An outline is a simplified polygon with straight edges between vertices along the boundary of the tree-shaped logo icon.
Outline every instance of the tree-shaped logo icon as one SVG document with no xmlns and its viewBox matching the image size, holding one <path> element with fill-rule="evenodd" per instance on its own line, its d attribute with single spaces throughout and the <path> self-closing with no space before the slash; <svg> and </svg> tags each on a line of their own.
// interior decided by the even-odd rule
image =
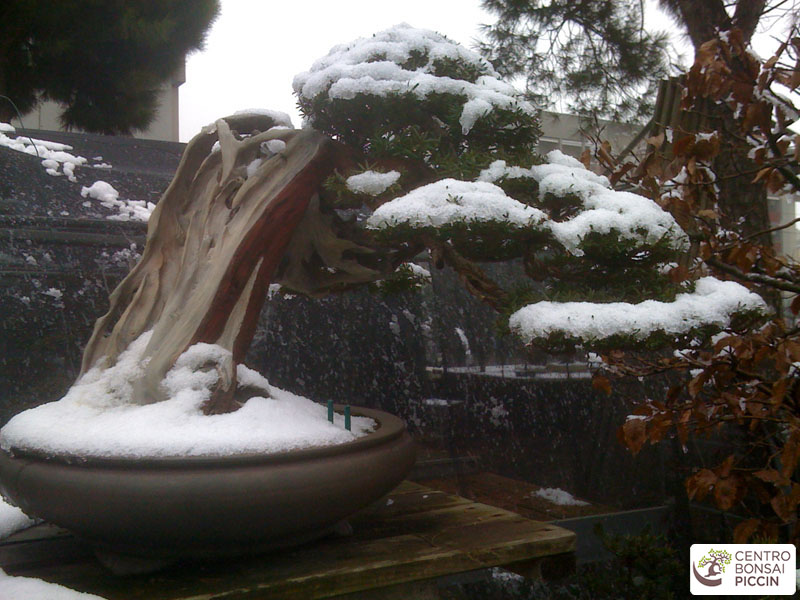
<svg viewBox="0 0 800 600">
<path fill-rule="evenodd" d="M 696 567 L 692 565 L 694 577 L 705 586 L 719 586 L 722 582 L 721 576 L 725 571 L 725 565 L 730 564 L 732 558 L 730 553 L 724 550 L 716 550 L 712 548 L 701 558 Z M 701 574 L 698 570 L 708 567 L 705 576 Z"/>
</svg>

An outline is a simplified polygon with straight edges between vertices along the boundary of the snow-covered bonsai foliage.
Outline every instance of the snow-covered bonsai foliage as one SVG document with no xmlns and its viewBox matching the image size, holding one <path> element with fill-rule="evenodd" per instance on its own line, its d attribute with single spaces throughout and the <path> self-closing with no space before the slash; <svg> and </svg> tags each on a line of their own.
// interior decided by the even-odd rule
<svg viewBox="0 0 800 600">
<path fill-rule="evenodd" d="M 437 265 L 448 265 L 458 272 L 468 289 L 509 318 L 509 326 L 527 342 L 553 347 L 581 343 L 587 348 L 608 348 L 623 345 L 643 346 L 721 329 L 734 317 L 762 310 L 762 300 L 739 285 L 710 278 L 675 283 L 667 273 L 689 248 L 689 239 L 670 214 L 642 195 L 612 190 L 607 178 L 587 170 L 580 162 L 557 151 L 543 158 L 535 153 L 538 132 L 532 106 L 519 99 L 482 58 L 436 34 L 402 26 L 336 48 L 293 82 L 307 124 L 359 151 L 360 168 L 342 173 L 326 187 L 337 194 L 329 203 L 334 208 L 365 206 L 374 212 L 363 222 L 379 244 L 429 249 Z M 521 260 L 529 279 L 515 289 L 503 289 L 489 278 L 477 262 Z"/>
<path fill-rule="evenodd" d="M 673 217 L 648 198 L 611 189 L 608 179 L 586 169 L 580 162 L 556 151 L 542 158 L 535 151 L 539 132 L 534 107 L 518 97 L 483 58 L 435 33 L 402 25 L 336 48 L 293 81 L 306 124 L 302 130 L 291 130 L 284 118 L 271 112 L 234 115 L 206 128 L 189 143 L 175 179 L 152 215 L 143 258 L 111 297 L 111 311 L 99 320 L 84 356 L 82 385 L 138 353 L 128 379 L 108 378 L 115 406 L 170 401 L 188 387 L 199 391 L 191 408 L 209 415 L 247 409 L 250 397 L 263 397 L 269 390 L 240 367 L 253 335 L 255 322 L 271 283 L 305 294 L 318 295 L 380 280 L 420 280 L 419 270 L 409 264 L 420 252 L 428 252 L 435 267 L 451 267 L 471 293 L 497 310 L 506 326 L 528 344 L 600 351 L 624 346 L 643 348 L 706 337 L 764 312 L 762 299 L 739 284 L 703 274 L 677 282 L 669 273 L 690 248 L 689 238 Z M 493 261 L 519 261 L 527 277 L 512 288 L 502 288 L 479 265 Z"/>
</svg>

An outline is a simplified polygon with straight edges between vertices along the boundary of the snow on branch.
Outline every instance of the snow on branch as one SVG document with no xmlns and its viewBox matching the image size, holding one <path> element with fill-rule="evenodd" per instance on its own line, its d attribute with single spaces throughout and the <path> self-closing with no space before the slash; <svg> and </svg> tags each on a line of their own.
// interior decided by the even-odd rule
<svg viewBox="0 0 800 600">
<path fill-rule="evenodd" d="M 378 196 L 398 181 L 401 175 L 400 173 L 394 170 L 384 173 L 370 170 L 348 177 L 346 181 L 347 188 L 352 191 L 373 196 Z"/>
<path fill-rule="evenodd" d="M 458 223 L 483 222 L 499 222 L 522 228 L 538 224 L 546 219 L 547 215 L 539 209 L 527 206 L 507 196 L 501 188 L 488 182 L 466 182 L 453 179 L 444 179 L 420 187 L 379 207 L 367 221 L 367 226 L 376 229 L 386 229 L 399 225 L 405 225 L 416 228 L 438 227 Z"/>
<path fill-rule="evenodd" d="M 506 165 L 505 161 L 496 161 L 480 174 L 479 180 L 497 182 L 504 178 L 529 178 L 538 182 L 541 201 L 549 194 L 559 197 L 574 194 L 581 200 L 584 210 L 571 219 L 561 222 L 551 221 L 547 224 L 554 236 L 567 250 L 576 255 L 583 254 L 578 245 L 589 232 L 606 233 L 617 232 L 621 237 L 645 243 L 654 243 L 664 238 L 670 240 L 672 248 L 681 249 L 687 245 L 687 237 L 671 215 L 651 200 L 637 194 L 612 190 L 608 179 L 585 168 L 580 162 L 555 149 L 547 154 L 547 163 L 533 166 L 528 169 Z"/>
<path fill-rule="evenodd" d="M 656 332 L 677 335 L 685 334 L 698 327 L 713 325 L 723 328 L 729 325 L 732 315 L 744 311 L 766 312 L 767 306 L 761 297 L 735 282 L 718 280 L 712 277 L 697 279 L 695 292 L 679 294 L 673 302 L 664 302 L 649 300 L 636 304 L 617 302 L 602 304 L 586 302 L 540 302 L 526 306 L 511 315 L 509 325 L 527 344 L 537 339 L 545 339 L 554 334 L 562 334 L 572 339 L 598 340 L 617 335 L 632 335 L 637 339 L 644 339 Z"/>
<path fill-rule="evenodd" d="M 684 249 L 688 238 L 671 215 L 650 199 L 631 193 L 611 190 L 607 179 L 588 170 L 576 160 L 557 151 L 547 154 L 548 163 L 525 168 L 507 165 L 503 160 L 495 161 L 480 174 L 476 183 L 445 179 L 418 188 L 379 207 L 367 221 L 367 226 L 376 229 L 390 229 L 401 225 L 417 229 L 462 224 L 493 222 L 505 224 L 513 228 L 529 228 L 549 232 L 571 254 L 580 256 L 584 253 L 579 246 L 588 233 L 616 233 L 622 238 L 650 245 L 666 238 L 673 249 Z M 538 183 L 540 201 L 550 194 L 560 198 L 571 195 L 579 198 L 583 209 L 570 219 L 563 221 L 552 220 L 545 211 L 522 203 L 509 196 L 496 183 L 506 178 L 528 178 Z"/>
</svg>

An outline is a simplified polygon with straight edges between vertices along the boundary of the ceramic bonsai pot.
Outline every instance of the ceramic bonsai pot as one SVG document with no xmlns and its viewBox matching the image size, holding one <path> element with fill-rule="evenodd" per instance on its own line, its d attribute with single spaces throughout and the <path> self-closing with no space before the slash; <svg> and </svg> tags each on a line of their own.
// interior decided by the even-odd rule
<svg viewBox="0 0 800 600">
<path fill-rule="evenodd" d="M 348 443 L 265 455 L 136 459 L 116 458 L 82 458 L 71 456 L 41 456 L 29 453 L 0 453 L 0 492 L 28 514 L 68 529 L 94 546 L 100 553 L 151 559 L 193 558 L 241 554 L 308 541 L 330 532 L 338 523 L 391 490 L 407 475 L 415 460 L 414 446 L 402 420 L 378 410 L 353 408 L 353 414 L 372 418 L 379 424 L 374 432 Z"/>
</svg>

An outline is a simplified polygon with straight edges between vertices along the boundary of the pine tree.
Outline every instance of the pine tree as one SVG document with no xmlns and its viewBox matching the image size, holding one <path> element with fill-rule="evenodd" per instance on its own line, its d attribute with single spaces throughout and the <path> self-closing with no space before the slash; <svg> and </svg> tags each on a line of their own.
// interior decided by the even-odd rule
<svg viewBox="0 0 800 600">
<path fill-rule="evenodd" d="M 219 0 L 154 0 L 133 2 L 124 0 L 7 0 L 0 7 L 0 94 L 9 97 L 22 113 L 29 112 L 40 100 L 53 100 L 65 106 L 60 118 L 63 127 L 109 134 L 127 134 L 145 129 L 155 116 L 159 88 L 180 66 L 186 54 L 201 47 L 206 32 L 219 10 Z M 0 120 L 9 121 L 16 113 L 9 101 L 0 99 Z"/>
<path fill-rule="evenodd" d="M 483 0 L 483 8 L 498 17 L 492 26 L 482 26 L 486 39 L 480 45 L 480 50 L 505 77 L 524 76 L 528 94 L 537 105 L 544 108 L 566 102 L 568 110 L 580 114 L 590 114 L 617 120 L 640 120 L 648 118 L 652 112 L 658 81 L 670 73 L 669 39 L 667 33 L 644 29 L 644 5 L 638 0 L 545 0 Z"/>
</svg>

